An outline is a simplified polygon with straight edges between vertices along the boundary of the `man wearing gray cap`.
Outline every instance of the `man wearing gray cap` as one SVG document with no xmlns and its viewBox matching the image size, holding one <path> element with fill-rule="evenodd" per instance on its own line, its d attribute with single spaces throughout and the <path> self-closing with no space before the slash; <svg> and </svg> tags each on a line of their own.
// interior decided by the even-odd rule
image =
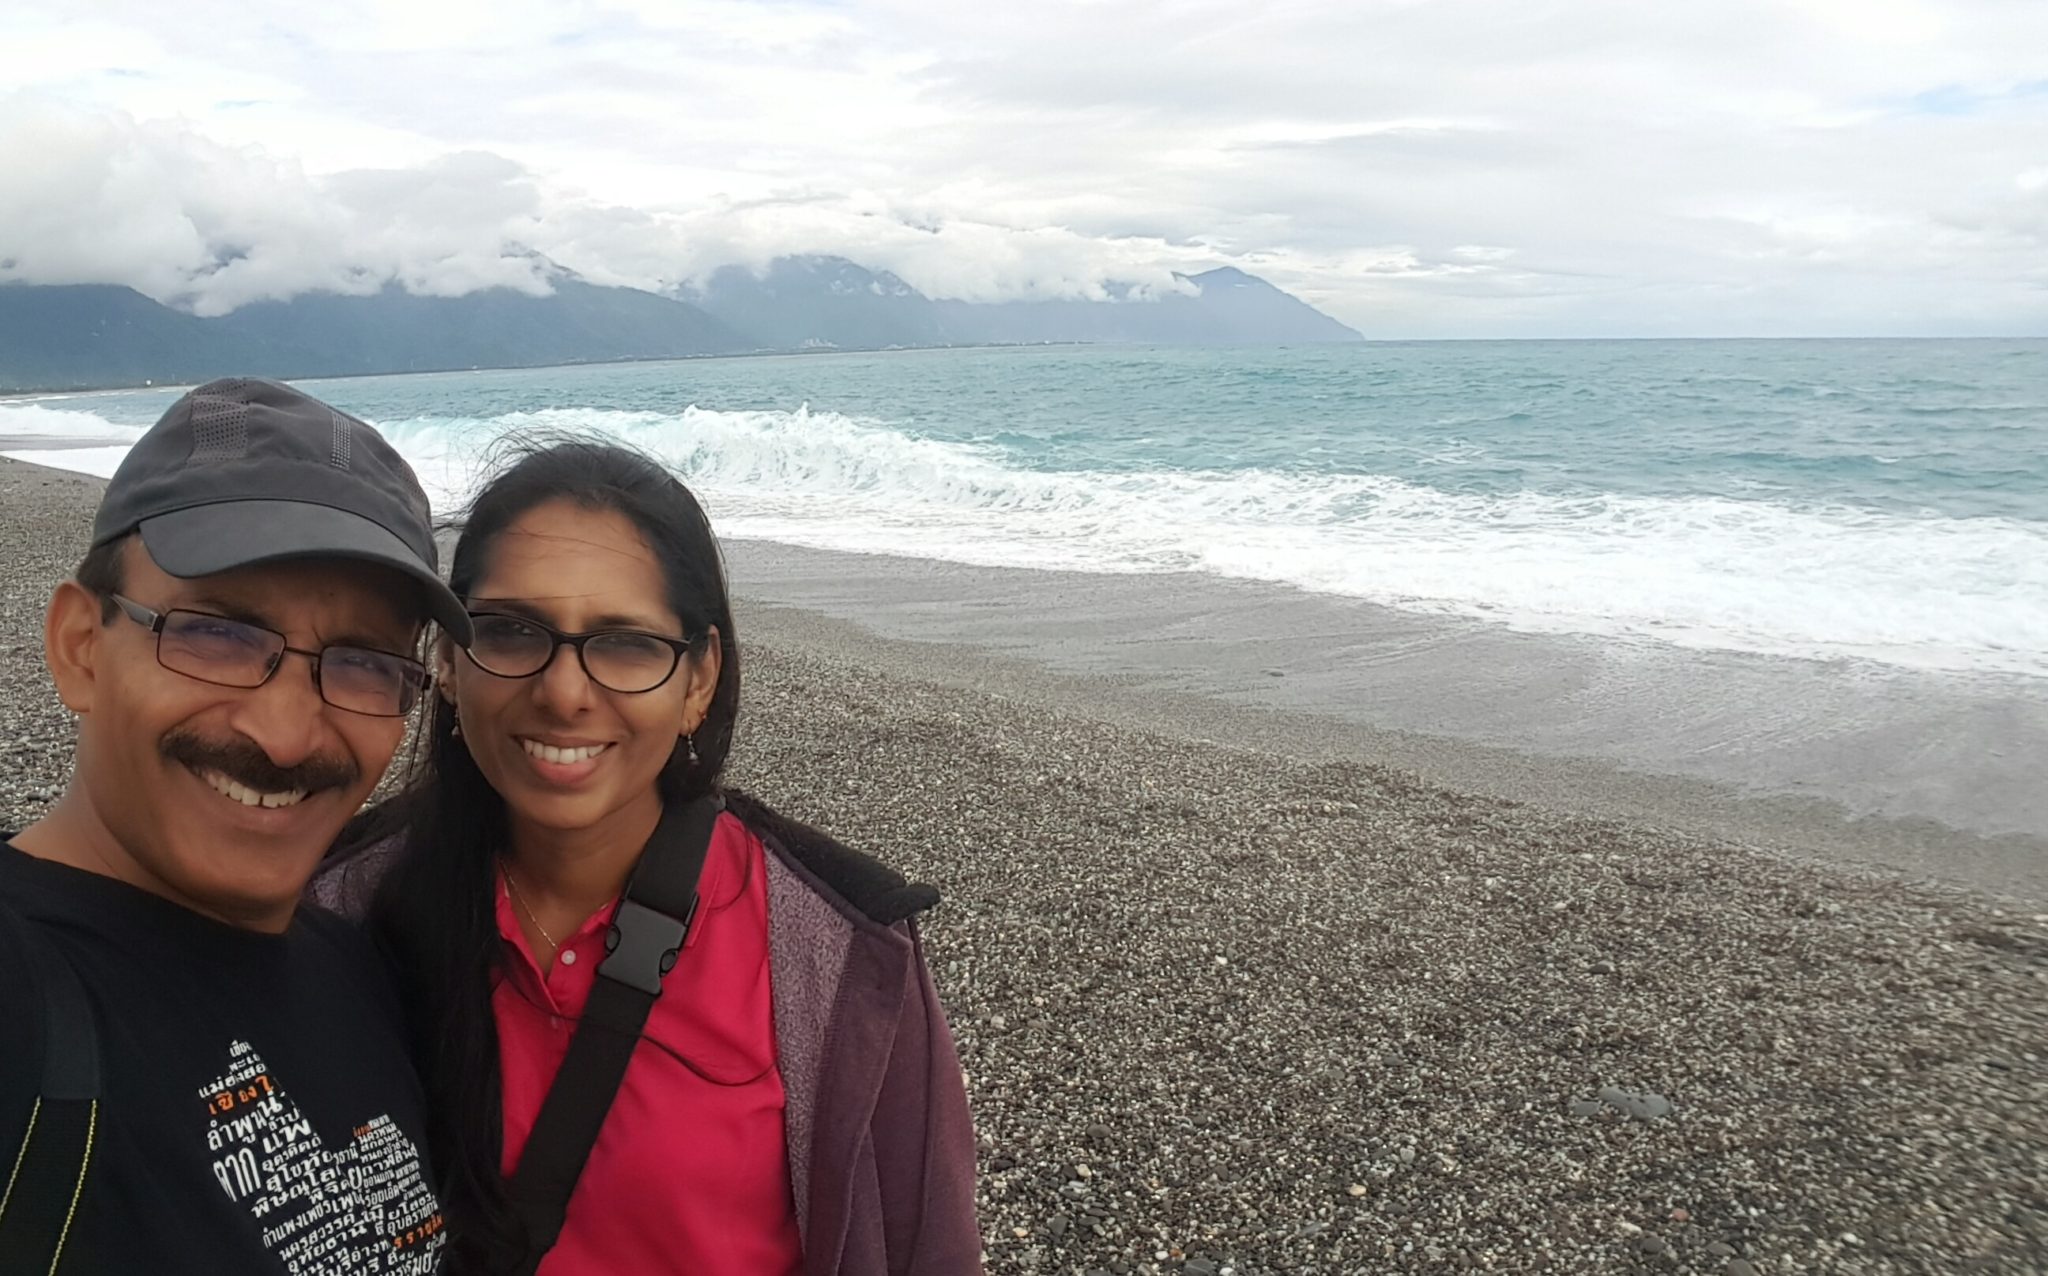
<svg viewBox="0 0 2048 1276">
<path fill-rule="evenodd" d="M 0 846 L 0 1273 L 432 1273 L 445 1237 L 432 1179 L 423 1155 L 425 1115 L 395 1007 L 373 953 L 339 920 L 295 905 L 323 853 L 380 779 L 429 680 L 416 656 L 429 619 L 466 644 L 469 620 L 439 577 L 427 499 L 403 459 L 369 426 L 280 383 L 243 379 L 212 382 L 182 397 L 133 448 L 106 489 L 86 559 L 48 604 L 44 654 L 60 698 L 79 720 L 73 779 L 50 813 Z"/>
</svg>

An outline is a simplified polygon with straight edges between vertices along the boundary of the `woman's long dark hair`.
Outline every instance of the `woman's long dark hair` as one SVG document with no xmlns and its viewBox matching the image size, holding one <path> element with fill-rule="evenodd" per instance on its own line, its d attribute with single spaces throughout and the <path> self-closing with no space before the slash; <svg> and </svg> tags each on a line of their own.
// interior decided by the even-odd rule
<svg viewBox="0 0 2048 1276">
<path fill-rule="evenodd" d="M 368 925 L 402 971 L 408 1025 L 427 1091 L 429 1147 L 442 1179 L 442 1203 L 450 1224 L 449 1273 L 501 1272 L 521 1258 L 525 1239 L 505 1195 L 498 1039 L 490 999 L 501 948 L 495 912 L 495 864 L 509 843 L 507 810 L 455 732 L 455 712 L 436 696 L 406 784 L 398 795 L 365 817 L 347 841 L 358 847 L 384 836 L 402 835 L 403 848 L 373 895 Z M 666 802 L 686 801 L 716 788 L 732 741 L 739 699 L 739 658 L 722 561 L 707 519 L 691 493 L 661 463 L 625 447 L 584 439 L 520 445 L 515 459 L 484 486 L 469 509 L 453 554 L 450 583 L 457 596 L 469 597 L 486 568 L 496 539 L 516 520 L 539 505 L 563 500 L 626 517 L 646 540 L 664 574 L 668 603 L 692 637 L 716 628 L 721 660 L 716 690 L 704 721 L 694 734 L 695 761 L 679 743 L 658 781 Z"/>
</svg>

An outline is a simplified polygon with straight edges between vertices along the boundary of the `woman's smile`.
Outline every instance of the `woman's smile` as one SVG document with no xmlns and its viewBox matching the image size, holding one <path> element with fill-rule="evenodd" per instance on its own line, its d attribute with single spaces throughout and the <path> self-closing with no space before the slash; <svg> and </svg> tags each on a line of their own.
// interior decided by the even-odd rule
<svg viewBox="0 0 2048 1276">
<path fill-rule="evenodd" d="M 601 762 L 615 747 L 610 743 L 559 745 L 535 737 L 517 736 L 517 740 L 527 758 L 534 773 L 545 782 L 558 787 L 569 787 L 581 783 L 596 772 Z"/>
</svg>

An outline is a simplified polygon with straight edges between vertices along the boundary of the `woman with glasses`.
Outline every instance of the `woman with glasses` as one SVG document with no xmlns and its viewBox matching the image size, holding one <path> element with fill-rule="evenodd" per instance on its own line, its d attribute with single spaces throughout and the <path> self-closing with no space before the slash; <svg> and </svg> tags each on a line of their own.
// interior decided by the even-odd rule
<svg viewBox="0 0 2048 1276">
<path fill-rule="evenodd" d="M 980 1271 L 971 1135 L 961 1071 L 919 944 L 914 918 L 937 894 L 720 784 L 738 710 L 740 662 L 718 548 L 696 500 L 660 464 L 618 446 L 572 441 L 527 452 L 478 494 L 455 549 L 450 583 L 470 612 L 476 639 L 467 651 L 442 642 L 422 758 L 402 795 L 370 814 L 315 896 L 359 914 L 395 959 L 429 1096 L 455 1273 L 951 1276 Z M 564 1093 L 559 1077 L 595 1075 L 571 1055 L 605 1050 L 600 1002 L 617 999 L 648 919 L 669 929 L 641 1029 L 612 1035 L 624 1063 L 611 1096 Z M 641 911 L 637 868 L 682 812 L 702 812 L 708 833 L 692 906 Z M 564 1171 L 556 1135 L 579 1120 L 596 1126 Z"/>
</svg>

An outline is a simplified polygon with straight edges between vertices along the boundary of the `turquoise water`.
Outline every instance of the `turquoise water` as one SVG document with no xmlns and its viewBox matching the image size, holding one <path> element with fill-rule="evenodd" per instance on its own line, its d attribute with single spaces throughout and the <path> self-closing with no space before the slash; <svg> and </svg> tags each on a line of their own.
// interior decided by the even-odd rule
<svg viewBox="0 0 2048 1276">
<path fill-rule="evenodd" d="M 740 359 L 376 378 L 317 383 L 315 392 L 383 426 L 445 500 L 457 501 L 481 473 L 494 438 L 538 430 L 607 431 L 665 456 L 699 492 L 724 534 L 992 565 L 1111 572 L 1195 571 L 1250 578 L 1534 630 L 1931 668 L 2048 674 L 2048 341 L 1651 341 L 1424 343 L 1229 351 L 1067 347 Z M 173 394 L 144 391 L 0 403 L 0 436 L 36 435 L 34 459 L 104 472 Z"/>
</svg>

